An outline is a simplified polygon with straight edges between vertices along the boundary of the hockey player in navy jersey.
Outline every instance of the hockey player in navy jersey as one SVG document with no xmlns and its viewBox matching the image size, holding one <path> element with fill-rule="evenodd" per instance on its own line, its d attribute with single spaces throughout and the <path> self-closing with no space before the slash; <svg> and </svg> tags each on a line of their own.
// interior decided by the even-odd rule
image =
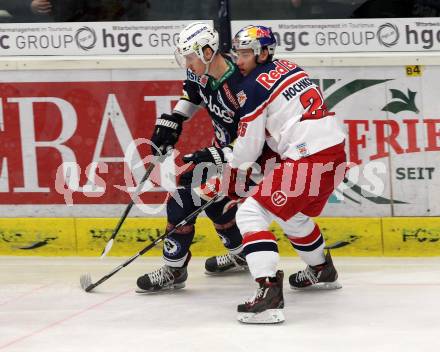
<svg viewBox="0 0 440 352">
<path fill-rule="evenodd" d="M 329 253 L 324 253 L 324 239 L 318 226 L 311 218 L 320 214 L 331 194 L 344 177 L 346 156 L 344 150 L 345 135 L 335 117 L 327 110 L 321 90 L 310 79 L 307 73 L 293 62 L 286 60 L 270 60 L 277 44 L 271 29 L 261 26 L 248 26 L 239 31 L 233 39 L 233 48 L 237 57 L 236 62 L 240 70 L 246 77 L 237 95 L 242 109 L 237 138 L 234 144 L 232 157 L 229 161 L 233 181 L 229 185 L 229 194 L 234 198 L 242 189 L 240 184 L 249 174 L 249 166 L 266 155 L 265 149 L 273 156 L 271 169 L 266 168 L 262 182 L 253 188 L 237 212 L 236 220 L 243 237 L 243 250 L 251 273 L 259 285 L 254 297 L 238 306 L 238 320 L 245 323 L 276 323 L 284 321 L 283 272 L 277 269 L 279 258 L 276 236 L 269 230 L 270 223 L 276 220 L 300 257 L 307 265 L 306 269 L 288 277 L 292 289 L 313 288 L 333 289 L 341 287 L 337 280 L 337 273 Z"/>
<path fill-rule="evenodd" d="M 205 107 L 211 117 L 216 137 L 213 145 L 189 155 L 184 156 L 183 162 L 196 164 L 205 163 L 215 166 L 210 174 L 215 174 L 218 168 L 222 168 L 224 161 L 223 149 L 236 139 L 239 116 L 236 112 L 240 107 L 233 89 L 243 77 L 230 59 L 219 52 L 219 42 L 218 33 L 206 23 L 197 22 L 189 25 L 180 33 L 175 57 L 187 71 L 187 78 L 184 82 L 182 96 L 174 108 L 171 115 L 163 114 L 157 120 L 151 141 L 158 148 L 153 148 L 153 153 L 164 153 L 177 143 L 185 121 L 191 118 L 200 107 Z M 163 250 L 164 266 L 137 279 L 138 293 L 184 288 L 187 277 L 187 265 L 191 256 L 189 248 L 195 234 L 194 220 L 165 239 Z M 205 210 L 207 216 L 213 221 L 216 231 L 228 250 L 227 254 L 208 258 L 205 265 L 207 275 L 247 270 L 247 264 L 242 255 L 242 237 L 235 221 L 237 202 L 225 197 Z M 173 229 L 175 225 L 184 219 L 204 202 L 203 180 L 196 176 L 190 171 L 180 177 L 180 186 L 174 196 L 170 197 L 167 203 L 167 231 Z M 198 202 L 194 202 L 196 198 L 203 198 Z"/>
</svg>

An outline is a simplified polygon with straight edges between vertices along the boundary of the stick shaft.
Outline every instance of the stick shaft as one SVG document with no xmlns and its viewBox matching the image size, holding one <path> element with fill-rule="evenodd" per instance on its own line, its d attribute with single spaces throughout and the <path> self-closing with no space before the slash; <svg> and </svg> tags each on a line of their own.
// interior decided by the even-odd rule
<svg viewBox="0 0 440 352">
<path fill-rule="evenodd" d="M 108 241 L 101 254 L 101 258 L 106 256 L 105 255 L 109 252 L 111 248 L 113 243 L 112 241 L 117 235 L 124 222 L 135 202 L 145 182 L 150 176 L 156 164 L 156 161 L 162 162 L 167 155 L 162 155 L 155 161 L 153 161 L 148 164 L 144 175 L 138 185 L 133 196 L 131 202 L 127 206 L 113 231 L 111 236 Z"/>
<path fill-rule="evenodd" d="M 95 283 L 93 283 L 86 288 L 87 293 L 88 292 L 107 280 L 123 268 L 130 264 L 139 257 L 154 247 L 159 243 L 163 241 L 167 236 L 172 234 L 202 212 L 222 196 L 218 193 L 216 196 L 190 214 L 183 220 L 176 225 L 173 229 L 168 232 L 166 232 L 157 238 L 152 242 L 144 248 L 138 252 L 121 264 L 112 270 L 111 272 L 104 276 Z"/>
<path fill-rule="evenodd" d="M 120 219 L 117 225 L 114 230 L 110 239 L 114 239 L 118 233 L 121 227 L 127 216 L 134 204 L 137 196 L 142 188 L 144 183 L 149 177 L 155 166 L 154 162 L 150 162 L 147 167 L 146 172 L 140 182 L 135 191 L 134 198 L 128 205 L 125 210 Z"/>
</svg>

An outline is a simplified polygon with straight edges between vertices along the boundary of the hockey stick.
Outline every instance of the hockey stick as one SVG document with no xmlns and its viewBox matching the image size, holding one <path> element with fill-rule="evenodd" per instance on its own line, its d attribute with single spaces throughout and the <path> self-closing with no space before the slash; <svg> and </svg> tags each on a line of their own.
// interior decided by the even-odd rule
<svg viewBox="0 0 440 352">
<path fill-rule="evenodd" d="M 89 292 L 102 283 L 111 277 L 123 268 L 148 251 L 162 241 L 169 235 L 174 233 L 176 231 L 181 227 L 185 225 L 190 221 L 196 216 L 202 212 L 221 197 L 222 197 L 222 194 L 217 193 L 213 198 L 190 214 L 186 218 L 180 222 L 170 231 L 165 233 L 156 239 L 147 246 L 128 259 L 110 272 L 104 276 L 95 283 L 93 283 L 90 274 L 85 274 L 80 277 L 80 283 L 82 288 L 87 292 Z"/>
<path fill-rule="evenodd" d="M 337 241 L 337 242 L 327 245 L 323 248 L 326 250 L 334 249 L 343 247 L 349 243 L 345 241 Z"/>
<path fill-rule="evenodd" d="M 114 229 L 111 236 L 101 254 L 101 259 L 105 257 L 111 249 L 113 245 L 114 240 L 123 224 L 131 209 L 135 203 L 135 200 L 139 194 L 145 182 L 149 177 L 151 173 L 156 165 L 155 161 L 162 162 L 167 155 L 160 155 L 158 159 L 149 163 L 147 167 L 144 175 L 136 189 L 131 201 L 127 206 L 119 221 L 117 225 Z"/>
</svg>

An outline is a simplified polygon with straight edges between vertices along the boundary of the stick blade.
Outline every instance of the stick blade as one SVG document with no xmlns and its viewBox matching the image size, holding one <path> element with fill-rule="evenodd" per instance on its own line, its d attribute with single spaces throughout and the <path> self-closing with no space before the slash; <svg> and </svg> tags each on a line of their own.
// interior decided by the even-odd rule
<svg viewBox="0 0 440 352">
<path fill-rule="evenodd" d="M 101 259 L 105 257 L 111 249 L 113 245 L 114 240 L 112 238 L 106 245 L 102 253 L 100 259 L 101 257 Z"/>
<path fill-rule="evenodd" d="M 81 288 L 87 292 L 90 292 L 94 287 L 92 282 L 91 275 L 88 273 L 80 276 L 80 282 Z"/>
<path fill-rule="evenodd" d="M 347 242 L 348 241 L 338 241 L 336 242 L 328 245 L 323 249 L 331 250 L 329 249 L 334 249 L 343 247 L 351 243 Z"/>
</svg>

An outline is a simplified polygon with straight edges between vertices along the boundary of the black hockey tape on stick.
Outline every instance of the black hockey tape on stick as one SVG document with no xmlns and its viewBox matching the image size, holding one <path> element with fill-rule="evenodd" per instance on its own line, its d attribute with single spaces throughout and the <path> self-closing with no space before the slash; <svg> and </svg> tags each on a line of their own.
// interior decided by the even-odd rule
<svg viewBox="0 0 440 352">
<path fill-rule="evenodd" d="M 331 244 L 325 246 L 325 247 L 323 248 L 327 250 L 340 248 L 348 245 L 352 243 L 353 242 L 345 241 L 338 241 Z"/>
<path fill-rule="evenodd" d="M 217 193 L 213 198 L 190 214 L 183 220 L 176 225 L 173 229 L 157 238 L 147 246 L 118 266 L 109 273 L 105 275 L 95 283 L 93 283 L 90 274 L 85 274 L 80 277 L 80 282 L 81 286 L 86 292 L 90 292 L 96 287 L 107 280 L 123 268 L 154 247 L 159 243 L 163 241 L 167 236 L 173 233 L 186 224 L 223 196 L 221 193 Z"/>
</svg>

